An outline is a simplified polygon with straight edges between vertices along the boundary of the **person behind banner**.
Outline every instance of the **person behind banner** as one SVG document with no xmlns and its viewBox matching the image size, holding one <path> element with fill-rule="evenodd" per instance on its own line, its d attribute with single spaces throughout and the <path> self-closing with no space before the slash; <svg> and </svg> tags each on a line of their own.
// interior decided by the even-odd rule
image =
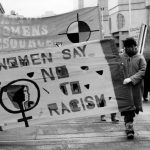
<svg viewBox="0 0 150 150">
<path fill-rule="evenodd" d="M 148 102 L 149 98 L 148 100 L 148 93 L 150 90 L 150 60 L 147 60 L 147 65 L 144 79 L 144 87 L 143 100 L 144 102 Z"/>
<path fill-rule="evenodd" d="M 116 123 L 115 124 L 119 123 L 119 121 L 120 120 L 116 119 L 116 115 L 118 115 L 116 113 L 112 113 L 110 114 L 112 123 Z M 105 122 L 106 121 L 105 117 L 107 116 L 105 115 L 101 115 L 100 117 L 101 121 Z"/>
<path fill-rule="evenodd" d="M 142 108 L 142 100 L 144 87 L 143 83 L 143 79 L 145 74 L 146 68 L 146 61 L 143 55 L 139 54 L 137 50 L 137 45 L 136 41 L 132 38 L 127 38 L 123 43 L 125 52 L 119 56 L 121 56 L 121 57 L 124 70 L 124 78 L 123 84 L 129 87 L 131 90 L 133 100 L 135 109 L 133 110 L 121 112 L 121 116 L 124 116 L 125 127 L 128 140 L 129 139 L 133 139 L 134 137 L 134 130 L 133 125 L 135 114 L 139 114 L 139 111 L 143 111 Z"/>
</svg>

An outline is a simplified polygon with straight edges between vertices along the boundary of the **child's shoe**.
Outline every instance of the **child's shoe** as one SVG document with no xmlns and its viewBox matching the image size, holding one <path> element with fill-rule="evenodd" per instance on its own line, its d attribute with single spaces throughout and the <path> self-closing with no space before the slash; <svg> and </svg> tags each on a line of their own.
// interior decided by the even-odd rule
<svg viewBox="0 0 150 150">
<path fill-rule="evenodd" d="M 126 128 L 127 139 L 134 139 L 134 134 L 133 123 L 131 122 L 128 123 L 127 122 L 125 126 Z"/>
</svg>

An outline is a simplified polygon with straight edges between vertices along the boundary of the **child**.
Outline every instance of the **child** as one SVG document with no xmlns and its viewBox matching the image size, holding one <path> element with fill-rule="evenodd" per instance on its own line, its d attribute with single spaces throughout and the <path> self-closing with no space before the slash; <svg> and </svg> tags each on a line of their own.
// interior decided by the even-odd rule
<svg viewBox="0 0 150 150">
<path fill-rule="evenodd" d="M 134 104 L 134 108 L 128 111 L 121 112 L 121 115 L 124 116 L 125 127 L 126 129 L 127 138 L 129 139 L 133 139 L 134 137 L 134 132 L 133 123 L 135 115 L 139 113 L 139 111 L 143 111 L 142 108 L 143 87 L 143 79 L 145 74 L 146 66 L 146 62 L 144 57 L 140 54 L 138 54 L 136 41 L 132 38 L 128 38 L 124 41 L 123 45 L 124 43 L 125 52 L 122 54 L 121 55 L 122 62 L 124 67 L 125 78 L 123 82 L 124 85 L 128 86 L 131 90 L 133 98 Z"/>
</svg>

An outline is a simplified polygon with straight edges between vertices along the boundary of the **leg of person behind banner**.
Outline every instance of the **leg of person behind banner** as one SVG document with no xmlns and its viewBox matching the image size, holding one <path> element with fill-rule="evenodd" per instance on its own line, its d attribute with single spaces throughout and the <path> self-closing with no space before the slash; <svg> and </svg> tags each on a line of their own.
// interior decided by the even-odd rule
<svg viewBox="0 0 150 150">
<path fill-rule="evenodd" d="M 119 123 L 119 121 L 120 120 L 116 119 L 116 113 L 111 113 L 111 119 L 112 123 Z"/>
<path fill-rule="evenodd" d="M 135 115 L 135 111 L 133 110 L 134 111 L 130 111 L 122 112 L 121 115 L 124 116 L 125 130 L 125 131 L 127 135 L 128 140 L 129 139 L 133 139 L 134 137 L 134 131 L 133 124 Z"/>
</svg>

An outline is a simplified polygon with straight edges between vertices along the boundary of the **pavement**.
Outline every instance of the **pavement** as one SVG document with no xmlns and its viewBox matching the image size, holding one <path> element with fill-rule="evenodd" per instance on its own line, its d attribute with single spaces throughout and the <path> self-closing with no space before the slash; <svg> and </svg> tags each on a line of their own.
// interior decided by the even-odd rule
<svg viewBox="0 0 150 150">
<path fill-rule="evenodd" d="M 118 112 L 117 117 L 119 120 L 119 124 L 114 124 L 111 122 L 110 115 L 106 115 L 106 122 L 100 121 L 100 116 L 87 117 L 87 118 L 69 120 L 46 124 L 34 126 L 27 128 L 18 128 L 0 132 L 0 150 L 27 150 L 25 149 L 34 150 L 102 150 L 143 150 L 150 150 L 150 101 L 146 102 L 148 103 L 143 103 L 144 112 L 137 116 L 136 116 L 134 124 L 135 134 L 135 138 L 132 140 L 127 140 L 126 135 L 124 129 L 125 129 L 123 119 Z"/>
</svg>

